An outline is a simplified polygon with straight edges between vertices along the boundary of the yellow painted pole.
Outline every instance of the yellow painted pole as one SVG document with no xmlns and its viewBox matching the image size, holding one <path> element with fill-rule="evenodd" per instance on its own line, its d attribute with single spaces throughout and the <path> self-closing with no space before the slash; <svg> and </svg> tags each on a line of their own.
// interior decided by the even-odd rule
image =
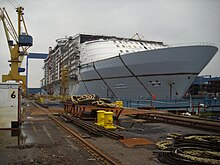
<svg viewBox="0 0 220 165">
<path fill-rule="evenodd" d="M 26 76 L 22 75 L 19 74 L 18 69 L 20 65 L 18 65 L 22 62 L 19 59 L 20 54 L 19 53 L 19 37 L 21 33 L 21 21 L 23 21 L 22 17 L 23 13 L 23 9 L 22 7 L 18 7 L 16 10 L 18 17 L 18 25 L 17 40 L 14 38 L 16 42 L 15 45 L 10 45 L 8 44 L 10 52 L 11 58 L 12 59 L 8 62 L 11 62 L 11 69 L 8 75 L 2 75 L 2 81 L 5 82 L 9 80 L 15 80 L 15 81 L 20 83 L 24 93 L 26 93 Z M 10 39 L 9 34 L 9 30 L 6 24 L 4 19 L 8 19 L 7 20 L 10 24 L 9 26 L 12 28 L 14 28 L 8 15 L 6 16 L 9 18 L 5 18 L 4 13 L 2 17 L 3 25 L 4 27 L 7 40 L 7 43 Z M 7 12 L 3 12 L 6 13 L 7 15 Z"/>
</svg>

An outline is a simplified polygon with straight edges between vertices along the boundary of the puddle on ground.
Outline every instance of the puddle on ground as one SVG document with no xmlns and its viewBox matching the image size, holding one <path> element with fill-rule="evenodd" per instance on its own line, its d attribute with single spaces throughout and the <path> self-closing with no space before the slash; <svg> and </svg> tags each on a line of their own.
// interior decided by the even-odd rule
<svg viewBox="0 0 220 165">
<path fill-rule="evenodd" d="M 15 146 L 28 145 L 33 144 L 35 141 L 34 137 L 25 130 L 17 129 L 19 130 L 0 130 L 0 150 L 6 148 Z"/>
<path fill-rule="evenodd" d="M 17 145 L 18 145 L 18 136 L 11 136 L 13 135 L 14 131 L 12 134 L 12 131 L 10 130 L 0 130 L 0 149 L 2 149 L 8 146 Z"/>
<path fill-rule="evenodd" d="M 44 117 L 27 117 L 27 121 L 42 121 L 47 120 L 47 117 L 43 116 Z"/>
</svg>

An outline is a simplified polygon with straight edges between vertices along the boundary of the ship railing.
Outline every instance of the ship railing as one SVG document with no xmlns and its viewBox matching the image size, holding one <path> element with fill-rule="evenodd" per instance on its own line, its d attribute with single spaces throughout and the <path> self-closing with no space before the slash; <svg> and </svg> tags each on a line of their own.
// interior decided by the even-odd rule
<svg viewBox="0 0 220 165">
<path fill-rule="evenodd" d="M 144 100 L 134 99 L 130 99 L 130 106 L 133 107 L 145 107 L 143 106 L 148 107 L 165 107 L 172 106 L 170 107 L 174 106 L 172 107 L 188 105 L 190 104 L 190 101 L 188 100 L 179 100 L 175 99 L 171 100 L 152 100 L 148 99 Z"/>
<path fill-rule="evenodd" d="M 187 43 L 183 43 L 171 44 L 166 45 L 169 47 L 173 47 L 188 46 L 218 46 L 214 43 L 206 42 L 191 42 Z"/>
<path fill-rule="evenodd" d="M 124 104 L 124 106 L 131 107 L 139 108 L 142 107 L 152 107 L 161 109 L 172 108 L 176 109 L 181 108 L 190 109 L 200 107 L 208 108 L 209 107 L 220 107 L 220 98 L 210 98 L 206 99 L 172 99 L 174 100 L 167 99 L 155 100 L 145 99 L 147 100 L 141 99 L 136 99 L 122 100 Z"/>
</svg>

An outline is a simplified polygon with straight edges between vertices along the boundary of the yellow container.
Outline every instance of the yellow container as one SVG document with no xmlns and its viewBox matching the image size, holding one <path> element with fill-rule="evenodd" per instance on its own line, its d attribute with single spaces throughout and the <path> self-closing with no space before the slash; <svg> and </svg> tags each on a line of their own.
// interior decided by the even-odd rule
<svg viewBox="0 0 220 165">
<path fill-rule="evenodd" d="M 116 129 L 115 125 L 114 127 L 113 124 L 113 112 L 105 112 L 104 115 L 104 127 L 107 129 Z"/>
<path fill-rule="evenodd" d="M 105 111 L 104 110 L 100 110 L 98 111 L 97 112 L 97 123 L 96 124 L 100 126 L 104 126 L 105 116 Z"/>
<path fill-rule="evenodd" d="M 123 106 L 123 101 L 116 101 L 116 103 L 117 107 L 122 108 Z"/>
</svg>

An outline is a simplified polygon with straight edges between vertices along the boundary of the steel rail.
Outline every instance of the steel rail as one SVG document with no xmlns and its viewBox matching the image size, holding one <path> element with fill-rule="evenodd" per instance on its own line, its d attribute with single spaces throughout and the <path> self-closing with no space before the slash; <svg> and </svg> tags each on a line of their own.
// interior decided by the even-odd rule
<svg viewBox="0 0 220 165">
<path fill-rule="evenodd" d="M 74 138 L 79 141 L 84 148 L 97 160 L 101 163 L 103 164 L 120 165 L 121 163 L 115 160 L 114 160 L 102 152 L 87 141 L 80 136 L 75 132 L 67 126 L 54 117 L 48 110 L 44 108 L 32 101 L 30 102 L 36 107 L 42 111 L 47 115 L 58 125 L 68 132 Z M 94 154 L 96 155 L 93 155 Z"/>
<path fill-rule="evenodd" d="M 98 129 L 97 129 L 93 127 L 89 124 L 85 122 L 80 120 L 80 119 L 73 117 L 68 116 L 63 114 L 61 114 L 60 117 L 64 118 L 70 122 L 73 123 L 78 126 L 95 135 L 101 135 Z"/>
<path fill-rule="evenodd" d="M 124 136 L 119 134 L 106 129 L 96 125 L 92 123 L 89 123 L 85 121 L 83 121 L 80 119 L 75 117 L 71 117 L 63 114 L 61 116 L 65 118 L 71 122 L 72 122 L 77 125 L 90 132 L 96 135 L 104 135 L 111 138 L 118 140 L 119 139 L 123 139 L 124 137 Z"/>
<path fill-rule="evenodd" d="M 220 122 L 210 121 L 205 120 L 203 121 L 200 119 L 191 118 L 186 117 L 176 116 L 161 114 L 138 114 L 135 117 L 140 119 L 144 119 L 157 121 L 169 123 L 173 124 L 177 124 L 185 126 L 189 126 L 204 129 L 209 129 L 211 131 L 219 131 L 220 127 Z"/>
</svg>

